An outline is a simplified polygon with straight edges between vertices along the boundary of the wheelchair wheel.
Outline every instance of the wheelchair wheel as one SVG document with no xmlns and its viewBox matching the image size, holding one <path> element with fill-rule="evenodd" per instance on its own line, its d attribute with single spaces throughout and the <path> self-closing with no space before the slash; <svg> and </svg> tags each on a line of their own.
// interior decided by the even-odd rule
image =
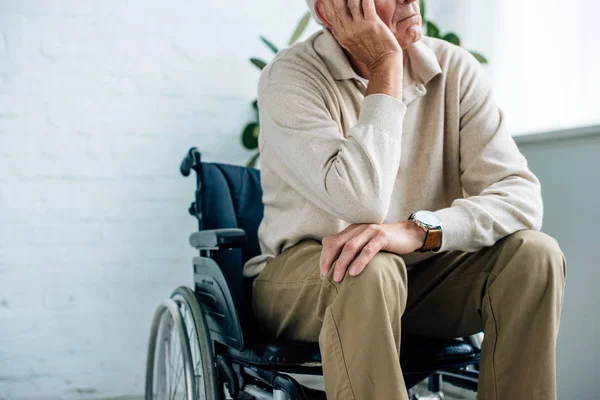
<svg viewBox="0 0 600 400">
<path fill-rule="evenodd" d="M 191 353 L 187 332 L 183 318 L 176 303 L 172 299 L 167 299 L 160 304 L 155 313 L 152 325 L 148 351 L 146 375 L 146 400 L 165 400 L 180 397 L 190 400 L 195 399 L 196 387 L 193 372 Z"/>
<path fill-rule="evenodd" d="M 190 289 L 181 287 L 174 291 L 170 299 L 165 300 L 158 308 L 155 314 L 151 332 L 148 354 L 146 377 L 146 400 L 184 399 L 189 400 L 221 400 L 223 396 L 218 396 L 212 360 L 212 350 L 203 314 L 194 294 Z"/>
<path fill-rule="evenodd" d="M 221 400 L 224 398 L 223 387 L 219 387 L 217 381 L 215 374 L 216 369 L 213 357 L 213 346 L 209 335 L 208 328 L 201 304 L 198 302 L 196 294 L 188 287 L 181 286 L 172 293 L 171 297 L 178 306 L 186 324 L 190 345 L 195 382 L 197 388 L 198 400 Z"/>
</svg>

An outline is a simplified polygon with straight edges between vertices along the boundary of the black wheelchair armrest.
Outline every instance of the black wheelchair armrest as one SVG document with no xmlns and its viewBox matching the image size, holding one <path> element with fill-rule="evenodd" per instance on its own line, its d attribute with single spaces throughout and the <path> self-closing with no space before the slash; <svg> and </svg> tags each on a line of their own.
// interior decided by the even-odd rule
<svg viewBox="0 0 600 400">
<path fill-rule="evenodd" d="M 190 237 L 190 244 L 194 247 L 200 250 L 231 248 L 236 248 L 241 247 L 247 243 L 247 237 L 245 231 L 238 228 L 229 228 L 225 229 L 205 230 L 193 233 Z"/>
</svg>

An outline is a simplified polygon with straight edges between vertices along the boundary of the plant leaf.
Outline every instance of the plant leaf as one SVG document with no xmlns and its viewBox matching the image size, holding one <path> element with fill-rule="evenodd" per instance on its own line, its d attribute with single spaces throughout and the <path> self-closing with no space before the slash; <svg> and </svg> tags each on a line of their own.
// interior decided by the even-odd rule
<svg viewBox="0 0 600 400">
<path fill-rule="evenodd" d="M 264 67 L 268 64 L 266 62 L 260 59 L 255 58 L 251 58 L 250 60 L 252 64 L 253 64 L 261 70 L 265 68 Z"/>
<path fill-rule="evenodd" d="M 256 164 L 260 155 L 260 152 L 257 152 L 247 163 L 246 167 L 251 168 L 255 168 Z"/>
<path fill-rule="evenodd" d="M 441 38 L 442 39 L 453 44 L 457 46 L 460 46 L 460 40 L 458 36 L 454 33 L 450 32 L 452 33 L 448 33 Z"/>
<path fill-rule="evenodd" d="M 292 35 L 288 43 L 290 46 L 294 44 L 304 32 L 310 20 L 311 16 L 310 12 L 307 12 L 302 18 L 299 23 L 296 29 Z"/>
<path fill-rule="evenodd" d="M 258 111 L 258 100 L 254 100 L 252 104 L 253 108 L 257 111 Z"/>
<path fill-rule="evenodd" d="M 431 21 L 427 21 L 426 23 L 427 31 L 427 36 L 435 38 L 440 38 L 440 31 L 438 27 L 432 22 Z"/>
<path fill-rule="evenodd" d="M 262 36 L 260 36 L 260 38 L 267 46 L 268 47 L 275 53 L 277 53 L 279 50 L 274 44 L 264 37 Z"/>
<path fill-rule="evenodd" d="M 471 54 L 482 64 L 488 64 L 488 61 L 486 57 L 479 53 L 474 51 L 470 51 Z"/>
<path fill-rule="evenodd" d="M 242 143 L 247 149 L 252 150 L 258 148 L 258 140 L 259 124 L 256 122 L 252 122 L 247 125 L 244 129 L 242 135 Z"/>
<path fill-rule="evenodd" d="M 425 0 L 420 0 L 420 11 L 422 18 L 423 22 L 424 21 L 426 20 L 426 9 Z"/>
</svg>

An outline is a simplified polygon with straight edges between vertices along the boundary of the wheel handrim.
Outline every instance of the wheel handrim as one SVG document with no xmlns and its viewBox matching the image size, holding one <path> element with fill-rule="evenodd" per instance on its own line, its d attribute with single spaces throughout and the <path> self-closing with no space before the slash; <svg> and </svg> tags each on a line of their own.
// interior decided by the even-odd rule
<svg viewBox="0 0 600 400">
<path fill-rule="evenodd" d="M 150 348 L 154 343 L 156 352 L 150 351 L 149 360 L 155 360 L 149 362 L 147 379 L 151 380 L 147 384 L 146 399 L 167 400 L 196 400 L 195 380 L 193 378 L 193 371 L 190 347 L 185 324 L 180 310 L 176 303 L 169 299 L 162 303 L 157 310 L 153 327 L 153 331 L 156 335 L 156 342 L 151 339 Z"/>
<path fill-rule="evenodd" d="M 179 294 L 172 297 L 179 309 L 183 318 L 189 339 L 194 378 L 196 385 L 196 394 L 198 400 L 203 400 L 207 399 L 204 375 L 204 368 L 201 349 L 199 343 L 198 333 L 195 321 L 191 310 L 183 298 Z"/>
<path fill-rule="evenodd" d="M 169 332 L 161 346 L 164 346 L 166 355 L 165 361 L 167 361 L 166 368 L 167 387 L 168 389 L 166 398 L 169 400 L 177 400 L 181 399 L 185 400 L 187 396 L 184 376 L 185 372 L 183 361 L 182 346 L 173 323 L 166 325 Z M 194 399 L 186 399 L 190 400 Z"/>
</svg>

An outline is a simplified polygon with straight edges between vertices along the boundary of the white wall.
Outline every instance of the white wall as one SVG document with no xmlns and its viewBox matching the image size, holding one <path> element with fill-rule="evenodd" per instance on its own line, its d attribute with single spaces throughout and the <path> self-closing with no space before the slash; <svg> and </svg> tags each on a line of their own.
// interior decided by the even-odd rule
<svg viewBox="0 0 600 400">
<path fill-rule="evenodd" d="M 554 134 L 550 133 L 518 137 L 517 141 L 532 170 L 541 179 L 545 213 L 543 230 L 558 240 L 567 260 L 567 280 L 557 347 L 557 373 L 558 399 L 596 400 L 600 391 L 600 351 L 596 343 L 600 334 L 598 315 L 600 270 L 598 266 L 598 252 L 600 248 L 595 232 L 600 222 L 598 207 L 600 200 L 600 188 L 596 174 L 600 169 L 600 126 L 589 129 L 580 129 Z"/>
<path fill-rule="evenodd" d="M 187 211 L 195 183 L 178 176 L 178 164 L 190 146 L 195 145 L 204 151 L 207 159 L 242 164 L 250 157 L 239 142 L 239 132 L 253 114 L 250 106 L 259 72 L 247 61 L 250 56 L 268 57 L 271 53 L 258 40 L 259 33 L 284 46 L 304 9 L 304 1 L 284 2 L 277 0 L 242 1 L 84 0 L 0 0 L 0 399 L 97 398 L 129 394 L 142 395 L 146 345 L 152 313 L 157 303 L 178 285 L 191 283 L 191 252 L 186 239 L 196 226 Z"/>
<path fill-rule="evenodd" d="M 495 62 L 503 66 L 496 69 L 495 81 L 508 83 L 497 87 L 498 99 L 511 116 L 512 125 L 522 132 L 540 131 L 551 129 L 561 129 L 600 123 L 600 102 L 597 95 L 600 91 L 600 80 L 597 75 L 600 68 L 600 47 L 597 40 L 597 20 L 600 13 L 600 3 L 595 0 L 581 0 L 570 2 L 559 0 L 537 0 L 526 2 L 498 2 L 496 7 L 497 33 L 494 55 Z"/>
<path fill-rule="evenodd" d="M 597 75 L 600 70 L 600 48 L 597 30 L 600 2 L 593 0 L 579 0 L 575 1 L 549 0 L 510 1 L 502 0 L 455 0 L 448 6 L 449 0 L 428 0 L 434 10 L 434 19 L 444 31 L 453 30 L 459 33 L 466 47 L 479 51 L 487 56 L 491 64 L 485 68 L 493 82 L 497 101 L 505 112 L 510 131 L 514 134 L 520 134 L 600 124 L 600 102 L 597 95 L 600 91 L 600 80 Z M 435 14 L 438 7 L 448 7 L 452 12 Z"/>
</svg>

